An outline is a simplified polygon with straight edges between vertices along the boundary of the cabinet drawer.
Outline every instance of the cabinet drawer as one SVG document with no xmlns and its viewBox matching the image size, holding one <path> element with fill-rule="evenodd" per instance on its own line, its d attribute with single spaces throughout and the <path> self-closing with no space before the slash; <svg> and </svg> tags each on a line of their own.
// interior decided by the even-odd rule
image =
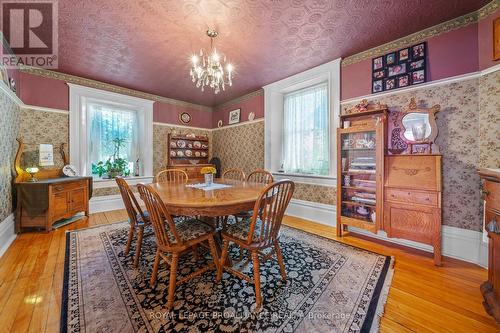
<svg viewBox="0 0 500 333">
<path fill-rule="evenodd" d="M 87 183 L 87 181 L 83 180 L 79 181 L 71 182 L 66 182 L 58 184 L 50 185 L 51 188 L 53 193 L 65 192 L 68 191 L 79 188 L 86 187 Z"/>
<path fill-rule="evenodd" d="M 386 188 L 386 199 L 389 201 L 407 203 L 419 204 L 437 206 L 438 204 L 438 193 L 434 192 L 423 192 L 407 190 Z"/>
<path fill-rule="evenodd" d="M 71 212 L 77 212 L 86 210 L 86 199 L 87 195 L 85 190 L 83 189 L 77 189 L 79 190 L 74 190 L 69 193 L 70 201 L 70 208 Z"/>
</svg>

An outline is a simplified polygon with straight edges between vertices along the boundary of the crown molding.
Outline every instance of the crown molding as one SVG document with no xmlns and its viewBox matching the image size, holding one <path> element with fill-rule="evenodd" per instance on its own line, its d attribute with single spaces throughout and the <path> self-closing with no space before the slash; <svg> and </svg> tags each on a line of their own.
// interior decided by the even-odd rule
<svg viewBox="0 0 500 333">
<path fill-rule="evenodd" d="M 422 42 L 428 39 L 450 31 L 458 29 L 477 22 L 485 18 L 500 8 L 500 0 L 494 0 L 483 7 L 475 11 L 453 19 L 425 29 L 409 35 L 356 54 L 347 57 L 343 59 L 342 64 L 343 67 L 356 63 L 366 59 L 383 55 L 391 51 L 396 50 Z"/>
<path fill-rule="evenodd" d="M 264 91 L 262 88 L 258 90 L 244 95 L 231 100 L 221 104 L 217 105 L 214 107 L 214 111 L 216 111 L 230 106 L 234 104 L 243 102 L 252 98 L 256 96 L 263 95 Z"/>
<path fill-rule="evenodd" d="M 159 102 L 182 107 L 190 108 L 203 111 L 213 111 L 212 107 L 196 104 L 178 100 L 160 96 L 143 92 L 106 83 L 73 75 L 53 71 L 41 68 L 28 66 L 21 66 L 20 69 L 21 72 L 48 78 L 60 80 L 70 83 L 88 87 L 112 92 Z"/>
</svg>

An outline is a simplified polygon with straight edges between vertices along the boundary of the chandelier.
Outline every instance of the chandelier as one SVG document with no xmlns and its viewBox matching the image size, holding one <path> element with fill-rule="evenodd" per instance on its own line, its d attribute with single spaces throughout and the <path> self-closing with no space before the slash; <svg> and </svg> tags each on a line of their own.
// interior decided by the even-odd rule
<svg viewBox="0 0 500 333">
<path fill-rule="evenodd" d="M 196 87 L 200 88 L 203 92 L 206 86 L 212 88 L 215 94 L 219 93 L 221 89 L 224 91 L 226 85 L 232 86 L 232 76 L 233 66 L 229 63 L 226 64 L 226 57 L 218 53 L 214 45 L 214 38 L 218 35 L 217 31 L 209 29 L 206 33 L 209 38 L 210 36 L 210 50 L 208 53 L 204 48 L 200 49 L 199 55 L 194 54 L 191 58 L 191 63 L 190 75 L 193 83 L 196 83 Z"/>
</svg>

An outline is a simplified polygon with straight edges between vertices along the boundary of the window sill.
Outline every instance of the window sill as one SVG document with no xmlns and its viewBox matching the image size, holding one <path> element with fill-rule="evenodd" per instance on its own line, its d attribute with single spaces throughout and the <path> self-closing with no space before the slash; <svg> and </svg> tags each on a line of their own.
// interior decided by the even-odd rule
<svg viewBox="0 0 500 333">
<path fill-rule="evenodd" d="M 272 172 L 273 176 L 274 176 L 275 180 L 289 179 L 297 183 L 314 185 L 318 185 L 332 187 L 336 187 L 336 177 L 330 176 L 315 175 L 299 174 L 292 173 Z"/>
<path fill-rule="evenodd" d="M 93 182 L 93 187 L 94 189 L 105 188 L 110 188 L 117 187 L 116 181 L 113 179 L 94 179 Z M 151 176 L 140 176 L 138 177 L 126 177 L 125 179 L 129 185 L 136 185 L 140 183 L 151 183 L 155 177 Z"/>
</svg>

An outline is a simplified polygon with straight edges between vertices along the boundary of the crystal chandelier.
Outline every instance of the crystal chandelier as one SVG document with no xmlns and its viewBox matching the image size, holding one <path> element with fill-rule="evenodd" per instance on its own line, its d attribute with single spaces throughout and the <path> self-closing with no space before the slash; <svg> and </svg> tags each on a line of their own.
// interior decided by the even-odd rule
<svg viewBox="0 0 500 333">
<path fill-rule="evenodd" d="M 210 51 L 208 52 L 202 48 L 199 53 L 199 55 L 194 54 L 191 58 L 192 66 L 190 70 L 190 75 L 193 83 L 196 82 L 196 87 L 201 88 L 201 91 L 204 91 L 206 85 L 207 86 L 213 89 L 215 94 L 219 93 L 221 89 L 224 91 L 226 85 L 232 86 L 232 76 L 233 66 L 229 63 L 226 64 L 226 57 L 218 53 L 214 45 L 214 38 L 218 35 L 217 31 L 209 29 L 206 33 L 209 38 L 210 36 Z"/>
</svg>

